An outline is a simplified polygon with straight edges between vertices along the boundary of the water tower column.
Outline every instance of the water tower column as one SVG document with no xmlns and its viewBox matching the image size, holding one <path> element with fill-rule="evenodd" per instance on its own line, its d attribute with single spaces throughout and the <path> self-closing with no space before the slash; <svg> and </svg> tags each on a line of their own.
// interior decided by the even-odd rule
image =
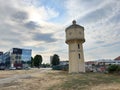
<svg viewBox="0 0 120 90">
<path fill-rule="evenodd" d="M 76 24 L 76 21 L 73 21 L 73 24 L 67 28 L 66 28 L 65 32 L 66 30 L 66 43 L 68 44 L 69 50 L 69 73 L 74 73 L 85 72 L 85 67 L 84 58 L 83 49 L 83 45 L 81 45 L 85 42 L 84 35 L 84 27 L 81 26 Z"/>
</svg>

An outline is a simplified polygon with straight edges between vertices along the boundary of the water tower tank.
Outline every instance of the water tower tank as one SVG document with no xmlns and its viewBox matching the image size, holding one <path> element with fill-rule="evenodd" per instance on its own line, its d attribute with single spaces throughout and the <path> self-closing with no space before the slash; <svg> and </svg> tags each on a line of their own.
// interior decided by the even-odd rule
<svg viewBox="0 0 120 90">
<path fill-rule="evenodd" d="M 84 33 L 84 27 L 81 26 L 77 24 L 76 23 L 75 19 L 72 23 L 73 23 L 71 26 L 67 27 L 65 31 L 66 31 L 66 42 L 67 44 L 73 41 L 76 41 L 84 43 L 85 42 Z"/>
</svg>

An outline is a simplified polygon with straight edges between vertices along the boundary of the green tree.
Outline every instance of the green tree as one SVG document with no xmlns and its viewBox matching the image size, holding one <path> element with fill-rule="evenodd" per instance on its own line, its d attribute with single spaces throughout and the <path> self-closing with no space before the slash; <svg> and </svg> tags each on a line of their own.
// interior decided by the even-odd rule
<svg viewBox="0 0 120 90">
<path fill-rule="evenodd" d="M 42 61 L 42 56 L 40 55 L 36 55 L 34 58 L 34 66 L 36 66 L 36 67 L 40 68 Z"/>
<path fill-rule="evenodd" d="M 31 58 L 31 67 L 35 66 L 34 65 L 34 60 L 32 56 Z"/>
<path fill-rule="evenodd" d="M 30 60 L 26 62 L 30 67 L 31 65 L 31 60 Z"/>
<path fill-rule="evenodd" d="M 56 53 L 55 55 L 54 53 L 52 61 L 52 66 L 57 65 L 59 65 L 60 61 L 59 57 Z"/>
</svg>

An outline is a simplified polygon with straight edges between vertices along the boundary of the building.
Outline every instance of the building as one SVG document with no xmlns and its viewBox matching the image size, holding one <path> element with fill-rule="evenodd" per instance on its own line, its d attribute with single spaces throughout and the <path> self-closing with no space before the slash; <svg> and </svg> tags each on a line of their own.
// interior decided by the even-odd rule
<svg viewBox="0 0 120 90">
<path fill-rule="evenodd" d="M 0 63 L 4 62 L 3 61 L 3 52 L 0 52 Z"/>
<path fill-rule="evenodd" d="M 25 67 L 29 66 L 27 65 L 30 64 L 31 59 L 31 55 L 32 51 L 31 49 L 26 49 L 16 48 L 12 48 L 12 49 L 4 53 L 4 58 L 5 64 L 7 68 L 12 67 L 20 68 Z"/>
<path fill-rule="evenodd" d="M 85 62 L 86 71 L 100 72 L 103 72 L 107 69 L 109 65 L 120 65 L 120 60 L 104 59 L 99 59 L 101 60 L 88 61 Z"/>
<path fill-rule="evenodd" d="M 84 27 L 81 26 L 75 23 L 77 22 L 74 20 L 72 25 L 68 27 L 65 29 L 66 35 L 66 43 L 68 44 L 69 50 L 69 73 L 74 73 L 85 72 L 85 65 L 84 60 L 83 45 L 81 45 L 85 42 L 84 33 Z"/>
<path fill-rule="evenodd" d="M 3 52 L 0 52 L 0 70 L 4 70 L 5 68 L 5 64 L 3 58 Z"/>
<path fill-rule="evenodd" d="M 113 60 L 120 61 L 120 56 L 119 56 L 115 58 L 115 59 Z"/>
</svg>

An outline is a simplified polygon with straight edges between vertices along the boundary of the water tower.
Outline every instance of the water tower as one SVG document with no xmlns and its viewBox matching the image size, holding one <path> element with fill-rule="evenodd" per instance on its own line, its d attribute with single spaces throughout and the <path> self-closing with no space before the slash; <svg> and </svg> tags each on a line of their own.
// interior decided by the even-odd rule
<svg viewBox="0 0 120 90">
<path fill-rule="evenodd" d="M 84 27 L 81 26 L 75 23 L 77 22 L 74 20 L 73 19 L 72 25 L 68 27 L 65 29 L 66 35 L 66 43 L 68 44 L 69 48 L 69 73 L 74 73 L 85 72 L 85 66 L 84 60 L 83 45 L 84 41 L 85 43 L 84 32 Z"/>
</svg>

